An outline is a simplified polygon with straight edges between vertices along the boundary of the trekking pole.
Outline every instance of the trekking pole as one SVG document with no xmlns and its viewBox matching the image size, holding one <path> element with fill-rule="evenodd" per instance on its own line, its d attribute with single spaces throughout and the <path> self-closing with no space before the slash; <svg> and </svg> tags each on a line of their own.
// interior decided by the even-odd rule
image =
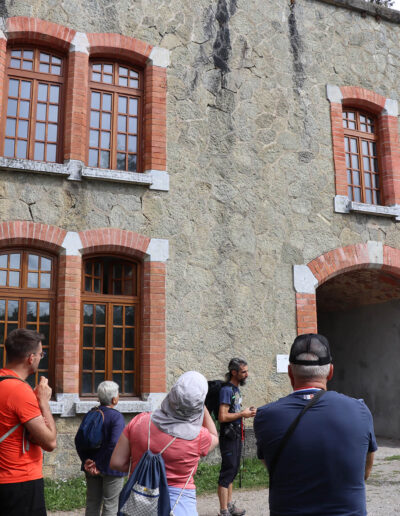
<svg viewBox="0 0 400 516">
<path fill-rule="evenodd" d="M 243 419 L 242 421 L 242 437 L 241 435 L 242 443 L 242 466 L 240 467 L 239 476 L 239 488 L 242 488 L 242 472 L 244 471 L 244 467 L 245 461 L 244 463 L 245 449 L 245 430 L 243 422 Z"/>
</svg>

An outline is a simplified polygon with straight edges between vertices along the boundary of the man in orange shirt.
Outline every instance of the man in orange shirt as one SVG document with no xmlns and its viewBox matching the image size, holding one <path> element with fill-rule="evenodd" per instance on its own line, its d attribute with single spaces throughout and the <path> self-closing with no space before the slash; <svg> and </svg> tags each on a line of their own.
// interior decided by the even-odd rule
<svg viewBox="0 0 400 516">
<path fill-rule="evenodd" d="M 43 455 L 42 450 L 51 451 L 56 448 L 56 428 L 49 404 L 52 391 L 45 376 L 41 378 L 34 391 L 25 380 L 30 374 L 35 373 L 44 354 L 42 350 L 43 335 L 32 330 L 16 329 L 9 334 L 5 343 L 7 358 L 6 367 L 0 370 L 0 376 L 12 377 L 0 381 L 0 516 L 46 516 L 42 467 Z"/>
</svg>

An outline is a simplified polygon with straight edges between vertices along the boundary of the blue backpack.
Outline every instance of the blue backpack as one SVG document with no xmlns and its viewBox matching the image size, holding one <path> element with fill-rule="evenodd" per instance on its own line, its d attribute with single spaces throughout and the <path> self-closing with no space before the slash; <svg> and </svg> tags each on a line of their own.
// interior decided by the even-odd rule
<svg viewBox="0 0 400 516">
<path fill-rule="evenodd" d="M 86 414 L 79 427 L 75 437 L 75 445 L 78 451 L 88 451 L 97 449 L 101 447 L 103 440 L 103 434 L 104 412 L 98 407 L 94 407 Z"/>
<path fill-rule="evenodd" d="M 149 419 L 148 448 L 139 461 L 128 481 L 120 493 L 119 500 L 118 516 L 169 516 L 171 511 L 170 500 L 167 481 L 164 461 L 161 454 L 175 441 L 176 436 L 168 443 L 160 453 L 153 454 L 150 448 L 150 436 L 151 414 Z"/>
</svg>

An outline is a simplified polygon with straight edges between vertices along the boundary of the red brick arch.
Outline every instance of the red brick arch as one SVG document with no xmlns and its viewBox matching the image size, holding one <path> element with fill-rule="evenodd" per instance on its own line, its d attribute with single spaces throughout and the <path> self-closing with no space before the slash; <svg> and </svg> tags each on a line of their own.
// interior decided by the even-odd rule
<svg viewBox="0 0 400 516">
<path fill-rule="evenodd" d="M 0 223 L 0 248 L 15 246 L 28 246 L 58 254 L 62 251 L 62 244 L 67 233 L 67 231 L 58 227 L 50 225 L 26 221 L 9 221 Z"/>
<path fill-rule="evenodd" d="M 352 245 L 335 249 L 321 255 L 311 261 L 307 265 L 308 269 L 313 275 L 316 280 L 315 289 L 330 279 L 340 274 L 354 270 L 369 268 L 376 268 L 396 276 L 400 276 L 400 250 L 382 244 L 382 255 L 376 259 L 368 243 L 362 244 Z M 317 321 L 316 292 L 312 293 L 296 292 L 297 334 L 311 333 L 318 332 Z"/>
<path fill-rule="evenodd" d="M 76 33 L 76 31 L 67 27 L 63 26 L 47 21 L 36 18 L 20 17 L 9 17 L 6 23 L 6 31 L 8 41 L 19 43 L 19 42 L 44 45 L 48 47 L 60 50 L 68 51 L 70 44 Z"/>
</svg>

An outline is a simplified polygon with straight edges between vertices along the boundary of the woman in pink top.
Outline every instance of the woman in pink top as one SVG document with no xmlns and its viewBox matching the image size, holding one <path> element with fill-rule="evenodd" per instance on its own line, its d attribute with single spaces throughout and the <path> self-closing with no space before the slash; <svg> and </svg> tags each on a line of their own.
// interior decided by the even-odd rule
<svg viewBox="0 0 400 516">
<path fill-rule="evenodd" d="M 197 372 L 191 370 L 180 377 L 162 403 L 161 408 L 152 413 L 143 413 L 135 417 L 125 428 L 116 446 L 111 459 L 110 466 L 114 469 L 121 471 L 128 471 L 130 463 L 132 472 L 147 448 L 149 421 L 151 416 L 150 435 L 150 448 L 153 453 L 158 453 L 176 436 L 175 440 L 162 454 L 164 460 L 171 503 L 172 508 L 182 491 L 182 495 L 174 509 L 174 516 L 197 516 L 195 483 L 193 479 L 200 457 L 206 455 L 218 445 L 218 434 L 214 423 L 204 403 L 208 388 L 207 382 L 204 376 Z"/>
</svg>

